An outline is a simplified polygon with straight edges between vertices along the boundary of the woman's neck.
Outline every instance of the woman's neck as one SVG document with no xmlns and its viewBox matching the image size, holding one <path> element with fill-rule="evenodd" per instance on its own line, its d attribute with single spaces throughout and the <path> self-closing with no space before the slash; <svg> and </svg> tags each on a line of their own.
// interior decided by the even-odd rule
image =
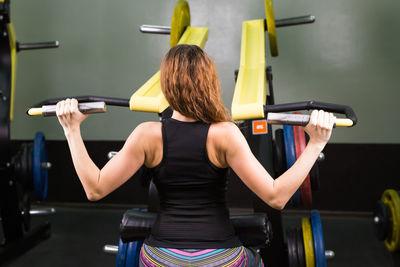
<svg viewBox="0 0 400 267">
<path fill-rule="evenodd" d="M 183 115 L 177 111 L 174 110 L 172 116 L 173 119 L 186 122 L 195 122 L 196 120 L 192 118 L 187 117 Z"/>
</svg>

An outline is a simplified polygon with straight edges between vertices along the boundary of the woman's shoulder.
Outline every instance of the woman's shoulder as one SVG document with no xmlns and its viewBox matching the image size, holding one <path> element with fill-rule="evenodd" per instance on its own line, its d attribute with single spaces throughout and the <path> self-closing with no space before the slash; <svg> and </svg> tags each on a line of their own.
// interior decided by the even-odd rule
<svg viewBox="0 0 400 267">
<path fill-rule="evenodd" d="M 161 122 L 147 121 L 149 122 L 143 122 L 138 125 L 133 131 L 132 134 L 135 135 L 140 136 L 142 140 L 145 139 L 151 139 L 161 137 Z"/>
<path fill-rule="evenodd" d="M 149 121 L 145 122 L 143 122 L 139 124 L 136 128 L 142 131 L 149 131 L 154 130 L 161 129 L 161 122 Z"/>
<path fill-rule="evenodd" d="M 231 122 L 215 122 L 217 123 L 212 123 L 210 129 L 212 129 L 215 133 L 220 134 L 226 134 L 235 133 L 233 132 L 239 131 L 238 127 L 235 123 Z"/>
<path fill-rule="evenodd" d="M 210 127 L 209 134 L 209 138 L 211 138 L 215 143 L 220 144 L 229 143 L 231 139 L 236 139 L 237 135 L 241 135 L 241 133 L 238 127 L 235 123 L 231 122 L 218 122 L 216 123 L 212 123 Z"/>
</svg>

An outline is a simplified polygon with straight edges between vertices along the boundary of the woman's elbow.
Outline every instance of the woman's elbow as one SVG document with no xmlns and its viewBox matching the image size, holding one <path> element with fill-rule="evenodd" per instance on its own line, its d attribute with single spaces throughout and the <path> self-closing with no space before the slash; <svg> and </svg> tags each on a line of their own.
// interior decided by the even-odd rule
<svg viewBox="0 0 400 267">
<path fill-rule="evenodd" d="M 283 210 L 287 202 L 279 198 L 274 198 L 267 202 L 268 205 L 274 209 L 279 210 Z"/>
<path fill-rule="evenodd" d="M 87 194 L 86 192 L 87 199 L 92 202 L 97 201 L 103 198 L 105 196 L 103 196 L 97 192 L 88 192 Z"/>
</svg>

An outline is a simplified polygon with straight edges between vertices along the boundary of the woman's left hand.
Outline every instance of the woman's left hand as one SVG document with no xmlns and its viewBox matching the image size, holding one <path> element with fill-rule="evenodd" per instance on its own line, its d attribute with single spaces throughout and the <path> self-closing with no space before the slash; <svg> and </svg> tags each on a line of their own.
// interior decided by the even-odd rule
<svg viewBox="0 0 400 267">
<path fill-rule="evenodd" d="M 57 103 L 56 108 L 56 114 L 60 123 L 63 128 L 65 136 L 72 132 L 78 130 L 80 130 L 80 125 L 88 116 L 88 115 L 81 113 L 78 108 L 78 101 L 75 99 L 68 99 L 61 101 Z"/>
</svg>

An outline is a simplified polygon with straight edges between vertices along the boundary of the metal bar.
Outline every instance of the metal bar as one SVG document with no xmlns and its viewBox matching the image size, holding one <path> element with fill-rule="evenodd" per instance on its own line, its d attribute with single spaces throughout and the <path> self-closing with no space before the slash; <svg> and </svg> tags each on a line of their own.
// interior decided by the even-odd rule
<svg viewBox="0 0 400 267">
<path fill-rule="evenodd" d="M 103 249 L 103 253 L 104 252 L 108 254 L 112 254 L 117 255 L 118 251 L 118 246 L 112 245 L 104 245 Z"/>
<path fill-rule="evenodd" d="M 335 256 L 335 252 L 331 250 L 326 250 L 325 252 L 325 256 L 327 260 L 330 260 L 334 258 Z"/>
<path fill-rule="evenodd" d="M 170 26 L 166 26 L 148 25 L 141 25 L 140 28 L 140 32 L 144 33 L 159 34 L 170 34 L 171 30 L 171 28 Z"/>
<path fill-rule="evenodd" d="M 79 109 L 82 113 L 87 114 L 99 113 L 103 113 L 106 111 L 106 107 L 105 102 L 89 102 L 87 103 L 79 103 L 78 106 Z M 42 106 L 42 115 L 45 116 L 55 116 L 56 114 L 56 105 L 49 105 L 47 106 Z"/>
<path fill-rule="evenodd" d="M 78 108 L 81 112 L 85 114 L 102 113 L 106 112 L 106 106 L 105 102 L 90 102 L 86 103 L 80 103 L 78 104 Z M 30 108 L 27 113 L 31 116 L 55 116 L 56 114 L 56 105 L 43 105 L 42 107 L 36 108 Z M 51 165 L 47 167 L 51 167 Z"/>
<path fill-rule="evenodd" d="M 268 113 L 267 116 L 267 120 L 269 124 L 286 125 L 290 125 L 303 126 L 307 125 L 310 118 L 310 115 L 300 114 L 296 114 L 276 113 Z"/>
<path fill-rule="evenodd" d="M 55 214 L 56 212 L 55 208 L 43 208 L 39 209 L 32 209 L 29 211 L 30 215 L 48 215 Z M 21 215 L 24 215 L 24 211 L 21 211 Z"/>
<path fill-rule="evenodd" d="M 275 25 L 277 28 L 280 27 L 292 26 L 305 24 L 314 23 L 315 21 L 315 16 L 311 15 L 305 15 L 307 16 L 302 16 L 289 18 L 279 19 L 275 20 Z"/>
<path fill-rule="evenodd" d="M 57 48 L 59 47 L 59 41 L 50 41 L 52 42 L 47 42 L 29 43 L 17 43 L 17 51 L 30 50 L 40 49 Z"/>
<path fill-rule="evenodd" d="M 30 215 L 48 215 L 55 214 L 56 212 L 55 208 L 43 208 L 39 209 L 31 209 L 30 211 Z"/>
<path fill-rule="evenodd" d="M 267 121 L 269 124 L 286 125 L 306 126 L 308 123 L 310 119 L 310 115 L 302 114 L 297 114 L 277 113 L 273 113 L 271 112 L 267 114 Z M 339 126 L 345 127 L 349 127 L 353 125 L 353 122 L 349 119 L 340 119 L 336 118 L 334 125 L 334 127 Z"/>
<path fill-rule="evenodd" d="M 305 102 L 290 103 L 284 104 L 270 105 L 264 106 L 264 110 L 265 114 L 272 112 L 285 112 L 303 110 L 309 110 L 314 109 L 323 110 L 329 112 L 344 114 L 346 115 L 346 117 L 352 121 L 352 126 L 356 125 L 357 121 L 357 117 L 352 108 L 348 106 L 335 104 L 327 103 L 312 101 L 303 101 Z"/>
<path fill-rule="evenodd" d="M 44 105 L 54 105 L 58 102 L 67 98 L 74 98 L 78 100 L 78 102 L 104 102 L 108 105 L 125 107 L 129 107 L 129 99 L 117 98 L 112 97 L 92 96 L 70 96 L 66 97 L 62 97 L 58 98 L 47 99 L 36 104 L 30 107 L 33 108 L 41 107 Z"/>
</svg>

